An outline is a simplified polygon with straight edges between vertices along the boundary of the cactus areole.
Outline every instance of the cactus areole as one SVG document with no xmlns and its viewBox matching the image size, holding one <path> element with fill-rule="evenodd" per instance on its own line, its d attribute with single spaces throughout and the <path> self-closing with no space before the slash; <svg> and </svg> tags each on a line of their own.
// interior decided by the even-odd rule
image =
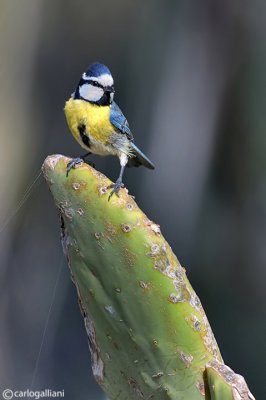
<svg viewBox="0 0 266 400">
<path fill-rule="evenodd" d="M 218 347 L 199 299 L 190 285 L 185 272 L 162 235 L 159 226 L 148 219 L 125 189 L 121 189 L 119 197 L 113 196 L 108 203 L 110 180 L 90 166 L 84 163 L 71 171 L 66 178 L 66 168 L 69 158 L 59 155 L 47 157 L 43 165 L 43 172 L 61 217 L 61 235 L 63 247 L 70 269 L 72 280 L 76 286 L 81 311 L 84 318 L 91 356 L 93 373 L 96 380 L 111 400 L 120 399 L 166 400 L 227 399 L 254 399 L 243 378 L 224 365 Z"/>
</svg>

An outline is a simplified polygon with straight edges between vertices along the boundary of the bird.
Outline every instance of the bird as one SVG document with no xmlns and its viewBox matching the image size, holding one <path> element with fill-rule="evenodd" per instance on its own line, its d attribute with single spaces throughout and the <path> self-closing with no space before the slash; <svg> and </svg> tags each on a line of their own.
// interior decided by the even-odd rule
<svg viewBox="0 0 266 400">
<path fill-rule="evenodd" d="M 84 161 L 89 154 L 94 154 L 102 156 L 111 155 L 118 156 L 120 163 L 120 170 L 119 175 L 115 183 L 109 186 L 112 190 L 109 195 L 108 201 L 114 193 L 118 196 L 120 188 L 124 187 L 123 178 L 125 167 L 138 166 L 142 165 L 150 169 L 155 169 L 154 165 L 144 153 L 135 145 L 133 135 L 130 129 L 128 121 L 119 107 L 114 100 L 114 81 L 111 72 L 107 66 L 99 62 L 95 62 L 82 74 L 75 91 L 70 98 L 65 104 L 64 110 L 68 126 L 72 134 L 81 147 L 85 149 L 87 153 L 70 161 L 67 166 L 67 177 L 72 168 Z"/>
</svg>

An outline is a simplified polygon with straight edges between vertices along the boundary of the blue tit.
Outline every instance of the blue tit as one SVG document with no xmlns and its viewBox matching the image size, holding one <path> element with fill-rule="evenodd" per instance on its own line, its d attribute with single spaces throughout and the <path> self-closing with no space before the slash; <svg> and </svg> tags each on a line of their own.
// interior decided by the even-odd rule
<svg viewBox="0 0 266 400">
<path fill-rule="evenodd" d="M 154 169 L 154 165 L 142 152 L 134 143 L 133 136 L 126 119 L 119 107 L 114 101 L 114 81 L 110 71 L 105 65 L 98 63 L 93 63 L 82 75 L 75 91 L 65 105 L 64 109 L 68 125 L 76 141 L 88 152 L 84 155 L 70 161 L 67 167 L 67 175 L 75 165 L 84 161 L 84 158 L 91 153 L 104 156 L 109 155 L 114 155 L 119 158 L 121 167 L 118 179 L 111 187 L 113 188 L 109 196 L 109 199 L 115 192 L 118 196 L 119 189 L 123 186 L 122 180 L 125 166 L 138 166 L 143 165 L 150 169 Z"/>
</svg>

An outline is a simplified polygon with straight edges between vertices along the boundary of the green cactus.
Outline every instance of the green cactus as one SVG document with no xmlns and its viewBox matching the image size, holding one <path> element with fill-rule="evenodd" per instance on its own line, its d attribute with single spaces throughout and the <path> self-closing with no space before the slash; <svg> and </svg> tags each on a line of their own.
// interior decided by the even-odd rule
<svg viewBox="0 0 266 400">
<path fill-rule="evenodd" d="M 182 267 L 170 247 L 161 234 L 159 226 L 149 220 L 125 189 L 121 189 L 119 197 L 114 196 L 108 202 L 110 180 L 85 163 L 74 169 L 66 176 L 66 166 L 69 159 L 60 155 L 47 157 L 43 167 L 43 171 L 61 216 L 62 224 L 62 243 L 69 265 L 72 279 L 76 286 L 81 310 L 84 318 L 91 354 L 93 372 L 96 380 L 111 400 L 118 399 L 172 400 L 185 399 L 254 399 L 248 389 L 244 379 L 224 365 L 218 347 L 199 299 L 193 290 Z"/>
</svg>

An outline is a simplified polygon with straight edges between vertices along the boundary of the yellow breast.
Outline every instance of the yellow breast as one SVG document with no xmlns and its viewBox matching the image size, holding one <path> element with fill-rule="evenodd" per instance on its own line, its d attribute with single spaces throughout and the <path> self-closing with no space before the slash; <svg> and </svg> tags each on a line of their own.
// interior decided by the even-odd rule
<svg viewBox="0 0 266 400">
<path fill-rule="evenodd" d="M 80 135 L 78 128 L 79 125 L 85 125 L 87 134 L 95 141 L 97 141 L 103 144 L 108 144 L 108 141 L 111 135 L 114 131 L 114 126 L 109 122 L 110 110 L 110 106 L 100 106 L 81 100 L 71 98 L 66 102 L 64 110 L 66 117 L 68 125 L 75 139 L 79 142 L 82 147 L 87 148 L 81 140 Z"/>
</svg>

